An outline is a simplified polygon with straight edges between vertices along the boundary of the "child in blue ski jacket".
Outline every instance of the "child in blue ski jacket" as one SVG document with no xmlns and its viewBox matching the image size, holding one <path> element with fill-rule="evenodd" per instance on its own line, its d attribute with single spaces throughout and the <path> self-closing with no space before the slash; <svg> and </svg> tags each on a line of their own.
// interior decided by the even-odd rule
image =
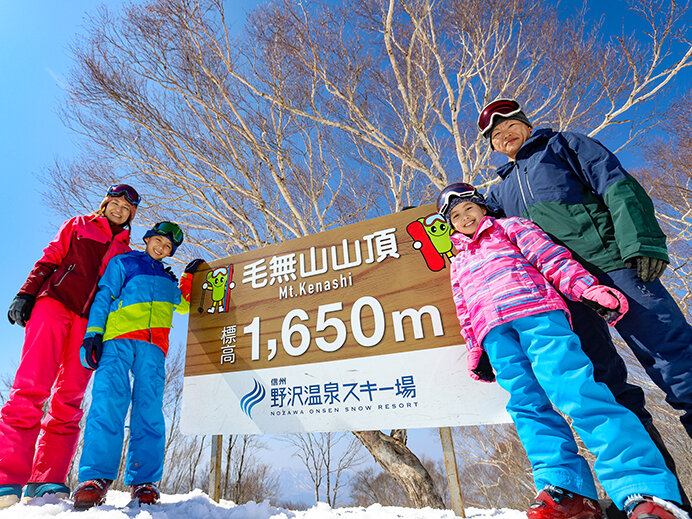
<svg viewBox="0 0 692 519">
<path fill-rule="evenodd" d="M 145 233 L 146 252 L 134 251 L 112 258 L 99 283 L 99 288 L 89 315 L 87 330 L 80 352 L 81 364 L 95 372 L 91 405 L 86 422 L 83 448 L 79 468 L 79 484 L 74 493 L 74 508 L 85 509 L 103 503 L 110 484 L 117 477 L 124 437 L 124 421 L 131 402 L 130 434 L 124 483 L 132 486 L 132 499 L 145 504 L 157 503 L 160 495 L 156 483 L 162 477 L 165 440 L 165 424 L 162 408 L 165 377 L 165 358 L 168 348 L 168 338 L 174 311 L 188 313 L 192 275 L 202 260 L 194 260 L 187 265 L 179 287 L 174 276 L 162 262 L 165 257 L 172 256 L 183 240 L 183 233 L 175 223 L 161 222 Z"/>
<path fill-rule="evenodd" d="M 534 479 L 539 492 L 527 513 L 528 519 L 601 519 L 602 513 L 589 465 L 580 455 L 570 427 L 553 406 L 571 418 L 575 429 L 588 449 L 596 455 L 594 471 L 608 494 L 620 509 L 626 510 L 629 519 L 690 519 L 677 505 L 681 499 L 676 480 L 636 415 L 616 402 L 611 391 L 594 380 L 592 364 L 581 348 L 579 337 L 571 330 L 567 306 L 557 290 L 570 299 L 588 304 L 613 324 L 628 310 L 627 300 L 620 292 L 601 284 L 571 257 L 567 249 L 555 243 L 536 225 L 522 218 L 496 219 L 487 215 L 485 198 L 470 184 L 457 183 L 446 186 L 437 199 L 438 211 L 456 232 L 451 239 L 458 252 L 451 262 L 450 279 L 458 316 L 468 349 L 467 362 L 471 378 L 491 382 L 495 380 L 511 394 L 507 407 L 532 466 Z"/>
</svg>

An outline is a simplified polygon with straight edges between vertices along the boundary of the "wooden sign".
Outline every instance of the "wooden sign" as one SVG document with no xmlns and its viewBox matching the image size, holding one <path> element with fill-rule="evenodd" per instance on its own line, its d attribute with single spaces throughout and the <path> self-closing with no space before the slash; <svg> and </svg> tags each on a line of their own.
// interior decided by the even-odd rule
<svg viewBox="0 0 692 519">
<path fill-rule="evenodd" d="M 325 431 L 371 429 L 391 427 L 421 427 L 509 421 L 504 409 L 507 395 L 495 385 L 472 382 L 466 373 L 465 354 L 449 283 L 449 261 L 452 255 L 449 227 L 428 205 L 233 256 L 201 267 L 194 276 L 183 395 L 183 430 L 194 434 Z"/>
</svg>

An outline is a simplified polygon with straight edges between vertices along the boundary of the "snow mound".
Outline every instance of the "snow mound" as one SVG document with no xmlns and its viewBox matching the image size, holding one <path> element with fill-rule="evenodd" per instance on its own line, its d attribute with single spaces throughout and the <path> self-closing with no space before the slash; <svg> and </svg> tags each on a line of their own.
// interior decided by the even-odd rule
<svg viewBox="0 0 692 519">
<path fill-rule="evenodd" d="M 455 515 L 451 510 L 417 509 L 383 506 L 377 503 L 368 507 L 339 508 L 333 509 L 325 503 L 320 503 L 305 511 L 296 511 L 275 507 L 267 502 L 259 503 L 250 502 L 243 505 L 237 505 L 229 501 L 214 502 L 201 490 L 197 489 L 187 494 L 171 495 L 162 494 L 160 504 L 140 507 L 130 504 L 129 492 L 110 490 L 105 504 L 86 511 L 74 511 L 71 500 L 61 500 L 51 496 L 34 499 L 27 503 L 20 503 L 0 511 L 0 519 L 36 519 L 40 518 L 97 519 L 190 519 L 194 518 L 215 519 L 454 519 Z M 470 519 L 525 519 L 524 512 L 505 509 L 499 510 L 493 509 L 489 510 L 468 508 L 465 515 Z"/>
</svg>

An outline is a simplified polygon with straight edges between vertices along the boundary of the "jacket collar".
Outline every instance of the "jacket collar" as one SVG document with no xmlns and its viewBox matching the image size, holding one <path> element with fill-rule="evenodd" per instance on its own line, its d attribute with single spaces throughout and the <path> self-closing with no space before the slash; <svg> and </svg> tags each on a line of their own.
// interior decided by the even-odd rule
<svg viewBox="0 0 692 519">
<path fill-rule="evenodd" d="M 556 132 L 549 128 L 535 130 L 529 138 L 520 149 L 517 155 L 517 160 L 521 159 L 530 154 L 534 147 L 549 140 Z M 499 167 L 496 171 L 497 175 L 501 177 L 504 180 L 509 174 L 515 165 L 517 161 L 510 161 Z"/>
<path fill-rule="evenodd" d="M 157 260 L 151 257 L 146 251 L 137 250 L 133 250 L 129 252 L 129 254 L 134 255 L 138 255 L 153 263 L 158 263 L 162 265 L 165 265 L 162 260 Z"/>
<path fill-rule="evenodd" d="M 479 240 L 483 232 L 495 225 L 496 219 L 490 216 L 484 216 L 482 219 L 478 227 L 475 232 L 473 237 L 466 236 L 458 231 L 450 236 L 452 242 L 458 251 L 466 250 L 472 242 Z"/>
<path fill-rule="evenodd" d="M 109 220 L 105 216 L 101 215 L 89 215 L 93 221 L 97 222 L 104 230 L 108 230 L 113 238 L 119 237 L 117 238 L 125 242 L 125 243 L 129 243 L 130 233 L 130 229 L 122 226 L 117 226 L 111 225 Z"/>
</svg>

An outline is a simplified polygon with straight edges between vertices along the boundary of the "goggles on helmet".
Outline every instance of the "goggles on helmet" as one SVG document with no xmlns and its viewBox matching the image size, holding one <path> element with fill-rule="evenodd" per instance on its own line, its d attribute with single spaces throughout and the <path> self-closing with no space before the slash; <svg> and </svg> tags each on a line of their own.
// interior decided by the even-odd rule
<svg viewBox="0 0 692 519">
<path fill-rule="evenodd" d="M 169 237 L 176 247 L 180 246 L 182 244 L 184 237 L 183 232 L 177 224 L 167 221 L 156 223 L 152 229 L 153 232 L 159 235 Z"/>
<path fill-rule="evenodd" d="M 128 202 L 135 207 L 138 206 L 141 200 L 140 196 L 134 188 L 126 184 L 115 184 L 110 186 L 107 192 L 107 196 L 116 197 L 124 196 L 127 201 Z"/>
<path fill-rule="evenodd" d="M 482 136 L 487 137 L 486 133 L 492 128 L 497 118 L 505 118 L 513 116 L 522 111 L 518 102 L 512 99 L 501 98 L 494 101 L 484 107 L 479 116 L 477 123 Z"/>
<path fill-rule="evenodd" d="M 437 205 L 438 213 L 444 216 L 446 213 L 453 198 L 470 198 L 476 195 L 480 196 L 474 186 L 466 183 L 454 183 L 451 184 L 441 191 L 437 198 Z"/>
</svg>

